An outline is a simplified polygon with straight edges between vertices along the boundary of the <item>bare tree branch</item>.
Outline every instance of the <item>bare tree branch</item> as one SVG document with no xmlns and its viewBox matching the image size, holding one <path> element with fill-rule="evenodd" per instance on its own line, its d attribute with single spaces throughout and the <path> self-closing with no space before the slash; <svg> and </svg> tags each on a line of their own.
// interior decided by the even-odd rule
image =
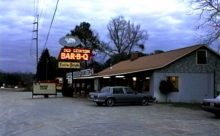
<svg viewBox="0 0 220 136">
<path fill-rule="evenodd" d="M 111 51 L 109 51 L 107 52 L 113 55 L 116 54 L 121 54 L 126 53 L 124 54 L 129 54 L 135 49 L 143 50 L 144 48 L 144 46 L 143 46 L 146 40 L 148 39 L 148 35 L 146 30 L 141 30 L 141 26 L 140 25 L 136 25 L 133 23 L 124 19 L 124 17 L 121 16 L 114 18 L 108 23 L 107 27 L 109 33 L 108 35 L 110 39 L 110 44 L 105 44 L 104 48 Z M 141 44 L 142 46 L 140 46 Z"/>
<path fill-rule="evenodd" d="M 198 25 L 198 29 L 204 28 L 209 29 L 208 33 L 205 39 L 203 40 L 208 44 L 210 44 L 218 40 L 219 40 L 220 36 L 220 4 L 219 0 L 192 0 L 192 4 L 196 6 L 195 10 L 198 11 L 200 11 L 200 19 L 202 19 L 204 20 L 203 23 Z M 217 48 L 220 48 L 220 44 L 219 47 Z"/>
</svg>

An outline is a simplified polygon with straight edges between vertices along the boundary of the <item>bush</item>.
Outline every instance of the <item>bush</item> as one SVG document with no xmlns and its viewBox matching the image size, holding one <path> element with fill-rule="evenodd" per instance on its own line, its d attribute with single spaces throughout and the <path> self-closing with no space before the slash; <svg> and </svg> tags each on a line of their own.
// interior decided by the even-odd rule
<svg viewBox="0 0 220 136">
<path fill-rule="evenodd" d="M 170 81 L 162 80 L 160 83 L 160 84 L 159 88 L 161 93 L 166 94 L 167 94 L 173 91 L 174 90 L 174 86 L 173 85 Z"/>
</svg>

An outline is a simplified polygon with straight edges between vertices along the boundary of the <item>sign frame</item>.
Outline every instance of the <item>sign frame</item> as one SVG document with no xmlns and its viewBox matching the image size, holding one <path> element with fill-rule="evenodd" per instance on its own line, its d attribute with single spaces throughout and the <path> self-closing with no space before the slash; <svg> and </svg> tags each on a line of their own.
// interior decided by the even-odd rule
<svg viewBox="0 0 220 136">
<path fill-rule="evenodd" d="M 56 83 L 45 83 L 47 82 L 43 83 L 37 82 L 33 82 L 32 99 L 34 95 L 45 95 L 43 96 L 50 95 L 56 95 L 57 97 Z"/>
<path fill-rule="evenodd" d="M 70 68 L 79 69 L 81 68 L 80 62 L 71 62 L 59 61 L 58 64 L 58 68 L 63 68 L 72 69 Z"/>
</svg>

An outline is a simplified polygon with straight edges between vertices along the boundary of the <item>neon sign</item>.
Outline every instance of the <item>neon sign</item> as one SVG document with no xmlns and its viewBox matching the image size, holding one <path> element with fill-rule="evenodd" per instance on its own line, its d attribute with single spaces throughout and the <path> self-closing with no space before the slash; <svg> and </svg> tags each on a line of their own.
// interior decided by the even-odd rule
<svg viewBox="0 0 220 136">
<path fill-rule="evenodd" d="M 59 58 L 61 60 L 83 60 L 87 61 L 91 59 L 91 51 L 90 49 L 86 49 L 72 48 L 62 48 L 60 53 Z"/>
</svg>

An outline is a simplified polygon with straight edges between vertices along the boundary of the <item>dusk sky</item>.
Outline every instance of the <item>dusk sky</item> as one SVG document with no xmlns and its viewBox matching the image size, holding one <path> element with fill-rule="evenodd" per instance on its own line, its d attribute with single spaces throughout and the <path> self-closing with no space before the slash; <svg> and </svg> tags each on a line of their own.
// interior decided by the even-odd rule
<svg viewBox="0 0 220 136">
<path fill-rule="evenodd" d="M 193 45 L 201 42 L 200 36 L 202 32 L 195 29 L 200 20 L 197 13 L 191 11 L 190 3 L 185 0 L 60 0 L 57 11 L 51 31 L 47 45 L 51 55 L 57 57 L 61 47 L 57 41 L 68 33 L 83 21 L 90 23 L 93 30 L 99 34 L 100 40 L 108 41 L 106 26 L 111 19 L 118 16 L 123 16 L 136 24 L 140 24 L 142 29 L 146 29 L 149 35 L 149 39 L 145 44 L 146 46 L 145 53 L 152 52 L 157 49 L 166 51 Z M 32 44 L 32 36 L 34 17 L 36 10 L 36 4 L 38 0 L 0 0 L 0 66 L 0 70 L 7 72 L 36 72 L 35 44 L 33 40 Z M 38 11 L 40 15 L 39 28 L 39 57 L 44 46 L 45 40 L 56 4 L 56 0 L 39 0 L 39 9 Z"/>
</svg>

